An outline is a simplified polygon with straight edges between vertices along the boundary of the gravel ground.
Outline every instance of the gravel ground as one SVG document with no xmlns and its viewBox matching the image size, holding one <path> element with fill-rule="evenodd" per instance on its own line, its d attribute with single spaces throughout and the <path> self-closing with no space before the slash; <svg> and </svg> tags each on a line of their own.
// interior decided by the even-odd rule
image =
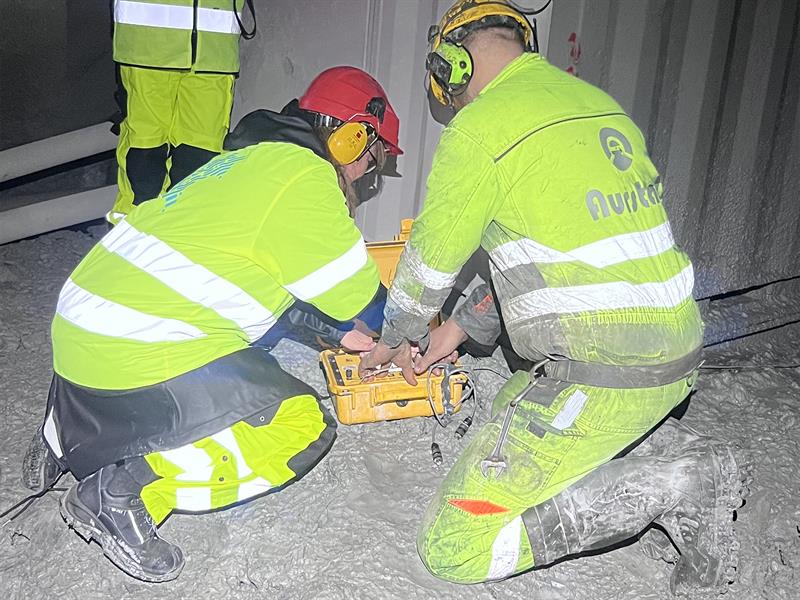
<svg viewBox="0 0 800 600">
<path fill-rule="evenodd" d="M 435 469 L 429 454 L 431 423 L 427 418 L 406 421 L 341 427 L 334 449 L 305 479 L 283 491 L 236 508 L 203 515 L 172 515 L 160 530 L 163 536 L 181 545 L 187 557 L 186 569 L 175 583 L 149 585 L 127 577 L 104 558 L 97 545 L 88 545 L 66 527 L 57 511 L 58 492 L 48 494 L 17 519 L 0 528 L 0 598 L 120 599 L 137 598 L 423 599 L 464 600 L 475 598 L 540 599 L 667 599 L 670 565 L 645 559 L 635 543 L 607 553 L 575 560 L 496 584 L 459 586 L 440 581 L 428 574 L 414 551 L 417 521 L 445 472 L 467 440 L 454 441 L 451 428 L 440 436 L 446 464 Z M 725 595 L 731 600 L 796 599 L 800 588 L 800 487 L 796 473 L 800 457 L 800 369 L 764 370 L 705 371 L 683 419 L 696 429 L 733 441 L 756 460 L 754 490 L 736 521 L 741 542 L 740 580 Z M 0 247 L 0 512 L 27 494 L 19 481 L 19 467 L 29 438 L 41 420 L 51 373 L 49 325 L 59 289 L 70 271 L 101 234 L 100 227 L 83 232 L 62 231 Z M 707 360 L 716 364 L 798 362 L 800 325 L 792 325 L 709 349 Z M 326 394 L 315 351 L 286 340 L 274 350 L 282 365 Z M 478 390 L 487 407 L 502 378 L 482 370 L 478 375 Z M 466 361 L 504 370 L 501 358 L 473 360 Z M 486 419 L 488 409 L 478 411 L 478 425 Z M 61 484 L 72 484 L 70 475 Z"/>
</svg>

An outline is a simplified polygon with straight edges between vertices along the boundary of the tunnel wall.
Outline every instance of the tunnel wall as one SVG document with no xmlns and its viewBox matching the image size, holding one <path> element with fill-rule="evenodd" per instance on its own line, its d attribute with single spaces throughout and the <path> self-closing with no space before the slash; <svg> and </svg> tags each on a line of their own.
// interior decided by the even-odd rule
<svg viewBox="0 0 800 600">
<path fill-rule="evenodd" d="M 799 2 L 791 0 L 556 0 L 551 26 L 549 60 L 610 92 L 632 116 L 646 136 L 653 160 L 664 178 L 665 200 L 675 235 L 696 264 L 696 297 L 708 297 L 800 275 L 800 40 L 798 36 Z"/>
</svg>

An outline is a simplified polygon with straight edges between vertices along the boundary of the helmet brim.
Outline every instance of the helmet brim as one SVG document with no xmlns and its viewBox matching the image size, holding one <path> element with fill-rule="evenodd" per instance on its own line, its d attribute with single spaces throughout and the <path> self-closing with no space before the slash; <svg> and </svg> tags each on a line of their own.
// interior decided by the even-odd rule
<svg viewBox="0 0 800 600">
<path fill-rule="evenodd" d="M 382 137 L 379 137 L 383 143 L 385 147 L 386 153 L 397 156 L 404 154 L 403 150 L 398 146 L 394 144 Z"/>
</svg>

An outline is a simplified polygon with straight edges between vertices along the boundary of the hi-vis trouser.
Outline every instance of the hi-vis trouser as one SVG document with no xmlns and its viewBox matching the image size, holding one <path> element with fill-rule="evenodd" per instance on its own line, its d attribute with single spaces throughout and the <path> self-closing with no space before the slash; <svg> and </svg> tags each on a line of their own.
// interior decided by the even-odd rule
<svg viewBox="0 0 800 600">
<path fill-rule="evenodd" d="M 336 436 L 336 423 L 311 387 L 284 371 L 273 357 L 261 348 L 247 347 L 162 383 L 126 390 L 102 390 L 79 386 L 56 374 L 50 390 L 43 434 L 53 456 L 79 480 L 108 465 L 143 458 L 154 474 L 143 487 L 129 490 L 139 494 L 157 524 L 173 510 L 196 512 L 224 507 L 280 488 L 306 475 L 329 450 Z"/>
<path fill-rule="evenodd" d="M 528 509 L 553 497 L 607 461 L 648 432 L 691 392 L 695 375 L 661 387 L 630 389 L 613 389 L 574 384 L 543 377 L 518 405 L 501 451 L 507 464 L 505 472 L 495 478 L 496 471 L 490 470 L 484 475 L 480 462 L 493 453 L 509 401 L 531 381 L 528 372 L 517 372 L 501 389 L 494 401 L 491 421 L 481 429 L 451 469 L 428 508 L 418 536 L 418 552 L 429 570 L 438 577 L 458 583 L 471 583 L 503 579 L 531 568 L 537 564 L 521 515 Z"/>
<path fill-rule="evenodd" d="M 330 415 L 313 395 L 294 396 L 283 401 L 271 421 L 262 425 L 255 425 L 242 421 L 191 444 L 170 450 L 145 455 L 145 459 L 158 479 L 142 488 L 141 496 L 145 506 L 156 523 L 160 523 L 174 510 L 197 512 L 225 507 L 271 491 L 305 475 L 329 449 L 335 437 L 335 423 Z"/>
<path fill-rule="evenodd" d="M 120 85 L 120 104 L 124 117 L 121 124 L 117 152 L 119 193 L 108 219 L 114 224 L 131 209 L 132 205 L 151 199 L 204 164 L 222 150 L 223 139 L 229 128 L 233 97 L 234 75 L 160 69 L 152 69 L 121 65 L 119 69 Z"/>
</svg>

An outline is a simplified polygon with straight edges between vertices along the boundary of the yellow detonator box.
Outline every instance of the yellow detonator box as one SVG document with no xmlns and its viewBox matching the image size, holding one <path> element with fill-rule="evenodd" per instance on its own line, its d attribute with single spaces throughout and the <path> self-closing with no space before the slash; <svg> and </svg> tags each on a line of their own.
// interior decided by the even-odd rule
<svg viewBox="0 0 800 600">
<path fill-rule="evenodd" d="M 433 415 L 431 402 L 436 409 L 437 414 L 442 414 L 447 410 L 457 412 L 460 408 L 462 392 L 466 379 L 463 375 L 452 375 L 443 390 L 444 375 L 418 375 L 416 386 L 410 386 L 403 378 L 399 368 L 369 382 L 362 382 L 358 376 L 359 356 L 339 350 L 324 350 L 320 355 L 320 361 L 339 421 L 344 424 L 364 423 Z M 367 250 L 377 265 L 382 283 L 388 288 L 393 280 L 401 253 L 410 235 L 413 219 L 406 219 L 401 222 L 400 234 L 392 241 L 367 243 Z M 440 323 L 438 316 L 431 323 L 432 328 Z"/>
<path fill-rule="evenodd" d="M 448 378 L 447 387 L 442 389 L 443 375 L 431 375 L 425 374 L 417 376 L 417 386 L 407 384 L 399 370 L 391 370 L 385 375 L 367 383 L 361 381 L 358 374 L 359 355 L 335 350 L 325 350 L 320 355 L 321 365 L 327 379 L 328 387 L 339 421 L 344 424 L 364 423 L 433 415 L 431 402 L 436 409 L 437 414 L 444 414 L 447 410 L 445 403 L 449 404 L 453 413 L 460 411 L 462 392 L 466 379 L 463 375 L 455 374 Z"/>
</svg>

